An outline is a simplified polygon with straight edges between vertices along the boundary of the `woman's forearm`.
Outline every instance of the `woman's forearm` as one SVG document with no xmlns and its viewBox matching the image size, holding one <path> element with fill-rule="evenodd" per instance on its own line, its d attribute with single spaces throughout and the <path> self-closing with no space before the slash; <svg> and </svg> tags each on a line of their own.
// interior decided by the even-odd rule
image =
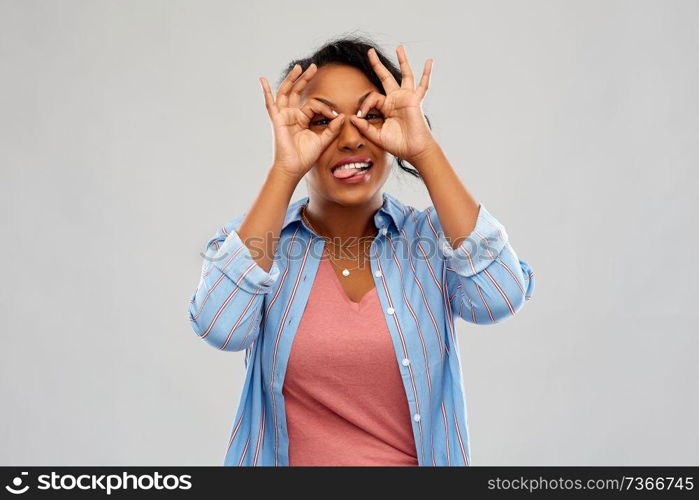
<svg viewBox="0 0 699 500">
<path fill-rule="evenodd" d="M 449 162 L 440 146 L 436 144 L 419 158 L 411 159 L 411 163 L 418 169 L 429 193 L 445 234 L 452 248 L 456 249 L 461 242 L 468 237 L 475 227 L 480 205 L 469 192 Z"/>
<path fill-rule="evenodd" d="M 237 232 L 241 239 L 249 249 L 253 258 L 261 268 L 268 272 L 271 268 L 279 237 L 283 223 L 291 198 L 300 179 L 272 166 L 268 172 L 264 183 L 251 207 L 247 212 Z"/>
</svg>

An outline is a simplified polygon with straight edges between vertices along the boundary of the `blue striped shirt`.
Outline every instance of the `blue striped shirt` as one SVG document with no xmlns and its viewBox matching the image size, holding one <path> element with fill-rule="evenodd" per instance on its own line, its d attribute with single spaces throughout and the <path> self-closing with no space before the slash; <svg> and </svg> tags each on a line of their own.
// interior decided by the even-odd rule
<svg viewBox="0 0 699 500">
<path fill-rule="evenodd" d="M 371 271 L 392 339 L 410 411 L 419 465 L 471 465 L 467 414 L 457 336 L 454 324 L 455 316 L 475 325 L 494 324 L 513 316 L 533 294 L 534 273 L 525 261 L 518 259 L 504 227 L 481 203 L 474 231 L 454 250 L 446 239 L 434 206 L 419 210 L 384 192 L 382 206 L 372 217 L 379 231 L 370 246 Z M 190 321 L 195 334 L 211 346 L 228 351 L 245 351 L 245 380 L 226 449 L 224 466 L 289 466 L 287 426 L 282 388 L 291 346 L 313 284 L 325 241 L 300 219 L 301 208 L 309 201 L 308 195 L 288 205 L 272 266 L 266 271 L 258 265 L 236 232 L 246 213 L 241 214 L 220 228 L 206 245 L 199 283 L 189 302 Z"/>
</svg>

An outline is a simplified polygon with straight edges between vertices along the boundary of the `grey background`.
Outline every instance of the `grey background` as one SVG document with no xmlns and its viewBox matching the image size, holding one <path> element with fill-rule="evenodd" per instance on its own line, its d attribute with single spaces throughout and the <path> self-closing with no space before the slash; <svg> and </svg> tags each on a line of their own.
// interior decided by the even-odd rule
<svg viewBox="0 0 699 500">
<path fill-rule="evenodd" d="M 403 42 L 415 70 L 434 57 L 433 81 L 424 104 L 437 138 L 468 188 L 507 228 L 516 252 L 531 264 L 538 278 L 534 297 L 514 319 L 486 328 L 458 321 L 474 465 L 674 465 L 699 463 L 696 312 L 697 292 L 696 237 L 699 110 L 699 1 L 566 1 L 354 2 L 332 13 L 328 2 L 120 1 L 1 1 L 0 10 L 0 215 L 2 219 L 0 393 L 0 465 L 221 465 L 244 374 L 242 353 L 219 352 L 196 338 L 188 323 L 187 303 L 198 281 L 203 246 L 217 228 L 251 205 L 272 159 L 272 134 L 257 78 L 263 75 L 272 83 L 289 59 L 306 55 L 331 36 L 352 31 L 373 37 L 395 59 L 395 47 Z M 423 185 L 397 172 L 385 189 L 420 209 L 432 204 Z M 302 182 L 293 199 L 307 194 Z"/>
</svg>

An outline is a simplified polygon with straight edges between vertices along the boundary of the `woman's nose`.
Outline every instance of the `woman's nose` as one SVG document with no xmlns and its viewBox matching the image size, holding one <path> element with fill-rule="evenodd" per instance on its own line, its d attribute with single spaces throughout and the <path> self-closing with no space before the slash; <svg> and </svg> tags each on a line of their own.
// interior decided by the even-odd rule
<svg viewBox="0 0 699 500">
<path fill-rule="evenodd" d="M 357 149 L 364 146 L 364 137 L 356 126 L 348 119 L 347 119 L 340 130 L 338 139 L 340 148 L 346 148 Z"/>
</svg>

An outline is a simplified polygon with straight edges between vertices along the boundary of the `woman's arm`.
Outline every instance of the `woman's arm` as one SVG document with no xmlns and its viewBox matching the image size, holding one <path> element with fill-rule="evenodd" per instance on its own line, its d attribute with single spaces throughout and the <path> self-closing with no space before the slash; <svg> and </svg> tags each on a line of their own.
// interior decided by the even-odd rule
<svg viewBox="0 0 699 500">
<path fill-rule="evenodd" d="M 446 259 L 449 300 L 456 315 L 469 322 L 480 324 L 493 324 L 514 315 L 532 295 L 535 283 L 533 271 L 526 261 L 520 260 L 511 245 L 505 227 L 481 204 L 474 199 L 461 181 L 438 144 L 435 144 L 418 157 L 412 158 L 411 163 L 420 171 L 434 205 L 424 210 L 420 232 L 434 237 L 442 241 L 441 249 Z"/>
<path fill-rule="evenodd" d="M 250 210 L 227 224 L 209 242 L 199 284 L 189 302 L 189 313 L 194 331 L 208 343 L 222 350 L 237 351 L 248 348 L 259 335 L 265 294 L 270 291 L 280 272 L 274 258 L 281 230 L 291 198 L 298 183 L 313 166 L 320 155 L 339 133 L 345 117 L 319 101 L 311 100 L 301 104 L 300 99 L 303 90 L 316 73 L 317 67 L 313 63 L 304 71 L 297 63 L 280 85 L 275 98 L 265 77 L 260 77 L 265 105 L 270 118 L 274 137 L 274 160 L 264 184 Z M 317 113 L 331 120 L 320 135 L 309 129 L 310 120 Z"/>
<path fill-rule="evenodd" d="M 272 167 L 255 201 L 249 211 L 237 217 L 218 230 L 207 245 L 199 283 L 189 302 L 189 314 L 192 327 L 198 336 L 214 347 L 228 351 L 240 351 L 250 346 L 259 335 L 264 297 L 279 276 L 279 270 L 274 260 L 274 256 L 285 214 L 298 181 L 296 177 Z"/>
<path fill-rule="evenodd" d="M 445 235 L 454 249 L 471 234 L 476 224 L 480 205 L 473 197 L 464 185 L 449 162 L 438 143 L 434 142 L 432 146 L 419 156 L 409 160 L 417 168 L 426 186 L 438 215 Z"/>
<path fill-rule="evenodd" d="M 373 48 L 367 49 L 368 58 L 385 91 L 385 95 L 373 90 L 362 103 L 358 116 L 351 116 L 350 120 L 368 138 L 396 157 L 404 159 L 416 167 L 425 182 L 434 206 L 422 212 L 418 232 L 436 235 L 443 232 L 448 241 L 444 249 L 450 300 L 454 311 L 466 320 L 476 323 L 492 323 L 514 314 L 531 295 L 533 288 L 533 274 L 526 263 L 519 261 L 509 244 L 504 228 L 469 194 L 434 138 L 422 110 L 422 101 L 428 91 L 433 65 L 433 59 L 426 60 L 419 84 L 415 86 L 415 78 L 403 45 L 399 45 L 396 50 L 401 70 L 400 84 L 382 62 Z M 375 106 L 385 115 L 383 124 L 379 129 L 358 118 Z"/>
<path fill-rule="evenodd" d="M 297 185 L 302 177 L 294 175 L 273 166 L 267 174 L 267 179 L 257 197 L 237 231 L 240 237 L 252 252 L 255 260 L 260 267 L 267 271 L 271 268 L 282 225 L 292 196 Z"/>
</svg>

